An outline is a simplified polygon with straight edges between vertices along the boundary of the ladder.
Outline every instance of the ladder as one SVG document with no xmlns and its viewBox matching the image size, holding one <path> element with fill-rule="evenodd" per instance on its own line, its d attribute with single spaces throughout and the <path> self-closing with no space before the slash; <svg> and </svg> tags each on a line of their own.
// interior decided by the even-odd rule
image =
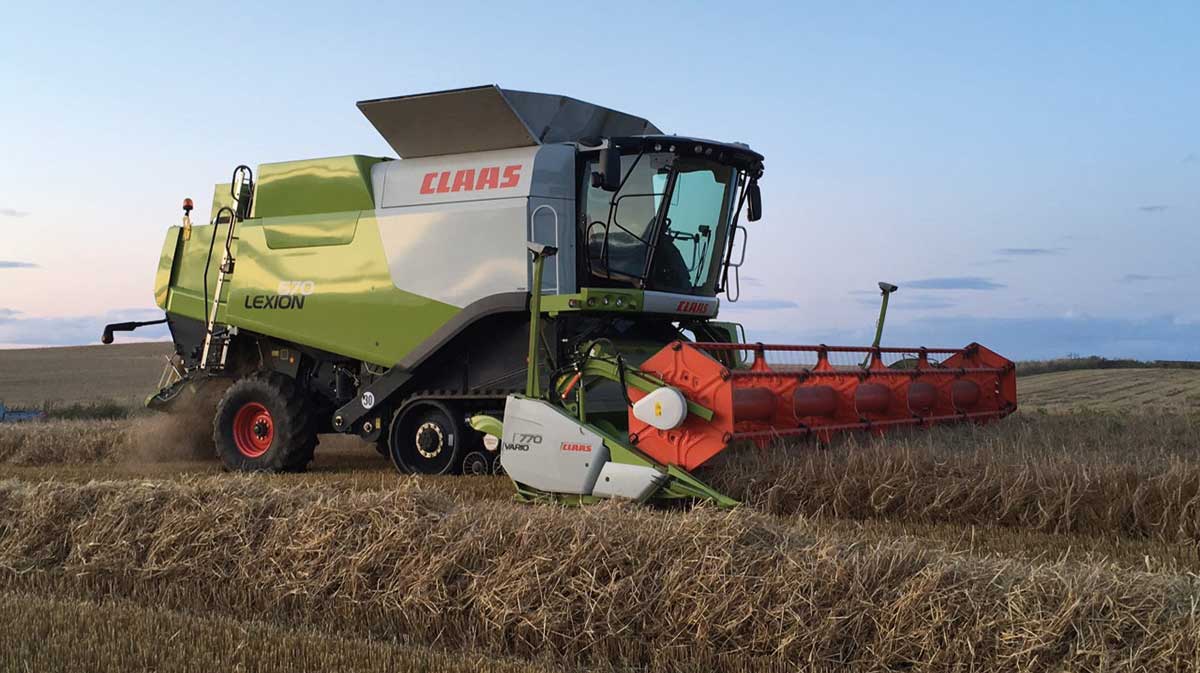
<svg viewBox="0 0 1200 673">
<path fill-rule="evenodd" d="M 254 188 L 252 170 L 244 165 L 240 165 L 234 169 L 230 187 L 233 206 L 223 206 L 217 212 L 213 220 L 213 232 L 203 278 L 205 297 L 207 302 L 208 272 L 219 225 L 223 215 L 227 215 L 229 222 L 211 304 L 208 310 L 203 348 L 199 364 L 201 369 L 216 373 L 223 371 L 226 365 L 230 341 L 236 334 L 236 327 L 219 324 L 216 319 L 225 283 L 234 270 L 235 259 L 231 249 L 235 236 L 236 225 L 249 217 Z"/>
</svg>

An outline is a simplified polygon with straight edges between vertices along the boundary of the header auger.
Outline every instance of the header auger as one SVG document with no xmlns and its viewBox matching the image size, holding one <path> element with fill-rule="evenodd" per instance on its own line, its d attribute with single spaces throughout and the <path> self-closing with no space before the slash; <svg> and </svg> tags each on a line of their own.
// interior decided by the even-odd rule
<svg viewBox="0 0 1200 673">
<path fill-rule="evenodd" d="M 244 165 L 215 190 L 208 223 L 193 225 L 187 199 L 182 226 L 169 228 L 158 266 L 155 294 L 175 341 L 176 358 L 149 406 L 162 409 L 199 402 L 190 394 L 207 387 L 224 392 L 214 414 L 214 439 L 224 465 L 241 471 L 304 470 L 324 433 L 354 434 L 375 445 L 400 471 L 428 474 L 505 472 L 522 498 L 578 502 L 610 497 L 634 499 L 697 498 L 734 504 L 689 473 L 740 442 L 755 442 L 999 418 L 1016 408 L 1013 364 L 976 343 L 961 349 L 902 349 L 873 347 L 787 346 L 744 343 L 740 326 L 717 320 L 721 294 L 736 302 L 748 231 L 740 221 L 760 219 L 763 157 L 746 145 L 665 134 L 645 119 L 569 98 L 486 86 L 360 102 L 359 108 L 401 158 L 346 156 L 259 165 L 256 176 Z M 106 340 L 143 323 L 119 323 L 106 327 Z"/>
</svg>

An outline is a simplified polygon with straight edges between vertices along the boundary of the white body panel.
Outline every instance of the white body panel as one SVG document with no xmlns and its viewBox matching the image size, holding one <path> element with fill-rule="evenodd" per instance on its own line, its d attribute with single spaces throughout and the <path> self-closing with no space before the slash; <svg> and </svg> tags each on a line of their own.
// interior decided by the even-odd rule
<svg viewBox="0 0 1200 673">
<path fill-rule="evenodd" d="M 393 283 L 400 289 L 460 307 L 494 294 L 527 290 L 532 275 L 525 243 L 530 240 L 557 246 L 561 251 L 544 273 L 543 290 L 550 294 L 575 292 L 575 251 L 574 148 L 566 144 L 531 147 L 378 163 L 372 173 L 380 235 Z"/>
<path fill-rule="evenodd" d="M 543 401 L 511 395 L 507 399 L 504 415 L 502 444 L 500 458 L 504 470 L 514 481 L 542 491 L 567 494 L 590 494 L 610 454 L 601 437 L 558 409 Z"/>
<path fill-rule="evenodd" d="M 392 280 L 399 289 L 460 307 L 492 294 L 528 290 L 525 256 L 526 199 L 517 198 L 385 209 L 378 214 L 379 228 Z"/>
<path fill-rule="evenodd" d="M 719 300 L 715 297 L 709 297 L 652 291 L 645 291 L 644 296 L 644 310 L 648 312 L 670 314 L 685 314 L 704 317 L 711 317 L 716 315 L 719 307 Z"/>
<path fill-rule="evenodd" d="M 377 196 L 377 206 L 387 208 L 457 202 L 528 197 L 533 180 L 533 163 L 539 147 L 522 148 L 384 162 L 373 168 L 383 174 L 383 192 Z"/>
<path fill-rule="evenodd" d="M 592 495 L 599 497 L 632 499 L 640 502 L 650 497 L 666 479 L 666 475 L 648 466 L 633 465 L 608 462 L 603 467 L 595 484 Z"/>
</svg>

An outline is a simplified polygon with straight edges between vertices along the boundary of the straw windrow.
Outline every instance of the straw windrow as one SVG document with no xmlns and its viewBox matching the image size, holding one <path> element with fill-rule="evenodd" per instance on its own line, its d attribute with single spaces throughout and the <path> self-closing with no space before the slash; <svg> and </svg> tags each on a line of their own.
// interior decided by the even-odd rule
<svg viewBox="0 0 1200 673">
<path fill-rule="evenodd" d="M 920 666 L 927 670 L 1095 670 L 1116 666 L 1165 670 L 1194 668 L 1200 660 L 1200 589 L 1193 578 L 1062 564 L 1039 564 L 948 555 L 912 543 L 862 544 L 852 536 L 817 537 L 801 522 L 792 526 L 750 511 L 657 512 L 613 504 L 582 510 L 497 504 L 481 509 L 422 489 L 418 480 L 403 480 L 394 492 L 272 487 L 259 478 L 214 478 L 183 482 L 74 484 L 2 482 L 0 488 L 0 567 L 9 588 L 124 597 L 144 604 L 353 631 L 369 637 L 530 658 L 546 657 L 567 665 L 608 663 L 661 670 L 736 670 L 834 665 L 874 671 Z"/>
<path fill-rule="evenodd" d="M 1200 541 L 1200 417 L 1175 414 L 1106 414 L 1082 413 L 1048 416 L 1026 413 L 983 428 L 949 427 L 918 433 L 898 433 L 881 438 L 851 436 L 826 449 L 806 442 L 764 448 L 742 447 L 725 452 L 701 475 L 721 490 L 769 514 L 998 526 L 1052 533 L 1110 534 L 1175 542 Z M 133 465 L 190 458 L 204 450 L 196 446 L 207 430 L 186 419 L 161 417 L 128 421 L 62 422 L 0 427 L 0 464 L 47 466 L 97 463 Z M 441 489 L 457 498 L 494 497 L 506 488 L 499 478 L 494 485 L 450 480 Z M 394 477 L 380 463 L 389 485 Z M 213 459 L 200 464 L 212 470 Z"/>
</svg>

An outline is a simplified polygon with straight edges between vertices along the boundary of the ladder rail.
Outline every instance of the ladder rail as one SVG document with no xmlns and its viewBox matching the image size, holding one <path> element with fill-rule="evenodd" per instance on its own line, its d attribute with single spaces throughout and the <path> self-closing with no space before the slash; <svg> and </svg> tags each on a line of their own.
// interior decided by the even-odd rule
<svg viewBox="0 0 1200 673">
<path fill-rule="evenodd" d="M 209 368 L 211 347 L 217 322 L 217 315 L 224 285 L 229 273 L 233 271 L 233 260 L 231 250 L 233 235 L 237 222 L 235 211 L 228 207 L 223 207 L 218 212 L 217 217 L 214 222 L 213 238 L 215 242 L 217 232 L 215 227 L 219 225 L 221 213 L 228 211 L 230 216 L 226 239 L 214 289 L 214 294 L 208 312 L 204 345 L 200 361 L 200 368 L 205 369 Z M 208 267 L 211 262 L 212 245 L 210 244 L 209 258 L 206 262 L 206 268 L 204 282 L 205 291 L 207 294 L 207 273 Z M 224 367 L 227 348 L 223 348 L 218 369 Z"/>
<path fill-rule="evenodd" d="M 236 260 L 232 252 L 232 242 L 238 239 L 235 235 L 237 224 L 248 217 L 253 195 L 253 176 L 251 171 L 246 165 L 239 165 L 234 171 L 231 180 L 230 192 L 233 199 L 233 206 L 222 206 L 217 212 L 213 222 L 214 228 L 205 267 L 203 282 L 206 303 L 207 303 L 208 271 L 211 264 L 212 254 L 222 214 L 228 213 L 229 220 L 211 306 L 208 310 L 204 343 L 199 365 L 201 369 L 223 370 L 227 361 L 229 342 L 233 334 L 229 329 L 217 334 L 217 315 L 223 289 L 226 281 L 233 272 Z M 219 336 L 220 356 L 214 367 L 210 362 L 214 337 Z"/>
</svg>

